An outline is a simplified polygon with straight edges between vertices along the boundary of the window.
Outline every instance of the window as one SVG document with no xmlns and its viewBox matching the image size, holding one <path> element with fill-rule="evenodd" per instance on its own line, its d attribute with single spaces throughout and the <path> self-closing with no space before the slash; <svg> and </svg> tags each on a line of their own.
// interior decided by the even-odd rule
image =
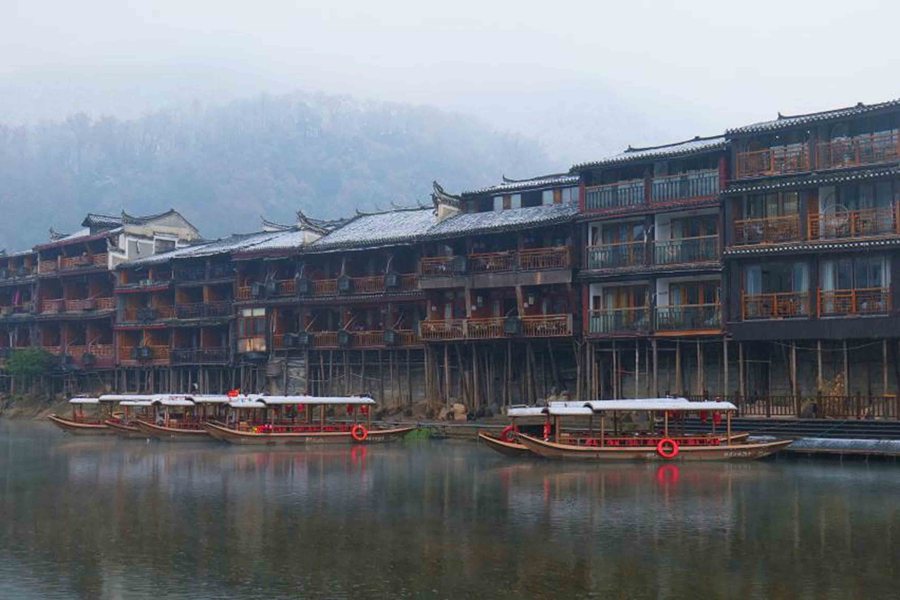
<svg viewBox="0 0 900 600">
<path fill-rule="evenodd" d="M 719 284 L 715 281 L 703 281 L 701 282 L 682 282 L 670 284 L 669 293 L 669 304 L 675 306 L 714 304 L 718 302 L 719 290 Z"/>
<path fill-rule="evenodd" d="M 253 308 L 251 309 L 243 309 L 237 323 L 238 352 L 266 352 L 266 310 L 263 308 Z"/>
<path fill-rule="evenodd" d="M 745 218 L 770 218 L 784 216 L 794 215 L 799 213 L 799 192 L 784 192 L 782 193 L 758 194 L 750 196 L 745 207 Z"/>
<path fill-rule="evenodd" d="M 644 240 L 645 234 L 643 221 L 633 221 L 635 222 L 608 224 L 602 226 L 601 235 L 601 243 L 606 244 L 612 244 L 630 242 L 639 242 Z"/>
<path fill-rule="evenodd" d="M 717 215 L 701 215 L 697 216 L 671 219 L 671 239 L 680 239 L 716 235 L 717 231 L 718 218 Z"/>
<path fill-rule="evenodd" d="M 760 265 L 750 265 L 744 268 L 744 290 L 746 294 L 751 295 L 766 293 L 803 293 L 808 291 L 809 283 L 808 265 L 802 261 L 793 263 L 780 263 Z"/>
<path fill-rule="evenodd" d="M 879 289 L 889 287 L 889 263 L 887 257 L 875 256 L 865 256 L 861 257 L 836 259 L 823 262 L 821 269 L 821 288 L 826 291 L 856 289 Z"/>
<path fill-rule="evenodd" d="M 494 196 L 493 199 L 493 210 L 498 212 L 504 209 L 504 196 Z"/>
<path fill-rule="evenodd" d="M 160 253 L 172 250 L 174 250 L 176 246 L 176 240 L 170 239 L 158 238 L 154 238 L 154 253 Z"/>
</svg>

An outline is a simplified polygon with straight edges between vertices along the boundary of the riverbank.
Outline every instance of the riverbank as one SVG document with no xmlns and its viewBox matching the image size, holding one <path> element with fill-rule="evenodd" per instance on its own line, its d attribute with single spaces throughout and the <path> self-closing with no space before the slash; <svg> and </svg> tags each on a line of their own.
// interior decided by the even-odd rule
<svg viewBox="0 0 900 600">
<path fill-rule="evenodd" d="M 63 414 L 70 412 L 67 398 L 41 394 L 19 394 L 15 395 L 0 395 L 0 419 L 42 419 L 54 413 Z"/>
</svg>

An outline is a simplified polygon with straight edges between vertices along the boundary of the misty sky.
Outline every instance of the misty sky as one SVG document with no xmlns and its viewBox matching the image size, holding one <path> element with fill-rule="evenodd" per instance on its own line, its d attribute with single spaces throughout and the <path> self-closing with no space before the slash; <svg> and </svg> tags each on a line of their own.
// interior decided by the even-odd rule
<svg viewBox="0 0 900 600">
<path fill-rule="evenodd" d="M 347 0 L 315 3 L 274 0 L 247 2 L 164 0 L 141 2 L 122 0 L 0 0 L 0 122 L 60 117 L 74 110 L 131 116 L 159 106 L 300 89 L 432 105 L 476 115 L 494 126 L 541 139 L 558 167 L 620 149 L 624 145 L 662 143 L 773 117 L 778 109 L 787 114 L 900 97 L 900 47 L 897 43 L 900 3 L 870 0 L 801 2 L 760 0 L 738 3 L 717 1 L 543 2 L 464 0 L 449 2 Z"/>
</svg>

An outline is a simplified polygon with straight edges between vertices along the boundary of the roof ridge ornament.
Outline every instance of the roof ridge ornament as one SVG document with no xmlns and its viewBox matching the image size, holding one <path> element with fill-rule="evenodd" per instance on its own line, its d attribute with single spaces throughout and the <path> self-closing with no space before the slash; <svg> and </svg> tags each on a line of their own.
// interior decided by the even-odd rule
<svg viewBox="0 0 900 600">
<path fill-rule="evenodd" d="M 448 194 L 437 181 L 433 181 L 433 187 L 432 200 L 437 221 L 440 222 L 447 218 L 455 215 L 459 213 L 461 209 L 460 197 Z"/>
</svg>

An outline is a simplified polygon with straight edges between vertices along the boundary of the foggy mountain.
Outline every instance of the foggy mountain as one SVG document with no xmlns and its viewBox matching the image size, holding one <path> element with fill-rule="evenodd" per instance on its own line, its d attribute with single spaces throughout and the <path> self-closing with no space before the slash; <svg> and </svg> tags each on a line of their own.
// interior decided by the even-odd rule
<svg viewBox="0 0 900 600">
<path fill-rule="evenodd" d="M 536 141 L 496 131 L 478 119 L 436 109 L 397 103 L 357 100 L 343 96 L 299 93 L 231 101 L 220 105 L 161 110 L 137 118 L 91 117 L 79 113 L 60 121 L 0 125 L 0 249 L 18 250 L 46 240 L 48 225 L 64 232 L 75 230 L 86 212 L 147 214 L 176 207 L 208 237 L 258 229 L 260 216 L 291 223 L 297 208 L 314 217 L 337 217 L 354 211 L 429 202 L 431 180 L 437 178 L 450 191 L 497 182 L 502 174 L 514 177 L 537 175 L 549 169 L 545 152 Z"/>
</svg>

